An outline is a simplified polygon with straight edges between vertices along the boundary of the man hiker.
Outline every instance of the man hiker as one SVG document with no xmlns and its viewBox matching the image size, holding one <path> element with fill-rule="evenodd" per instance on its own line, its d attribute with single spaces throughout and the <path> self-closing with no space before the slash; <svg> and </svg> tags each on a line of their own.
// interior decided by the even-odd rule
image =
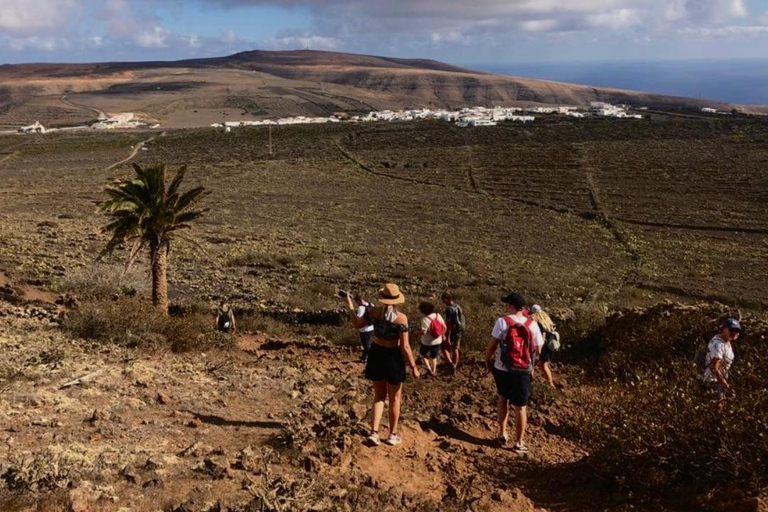
<svg viewBox="0 0 768 512">
<path fill-rule="evenodd" d="M 359 335 L 362 348 L 361 361 L 366 363 L 371 345 L 374 329 L 373 325 L 366 325 L 366 326 L 359 328 Z M 373 306 L 360 295 L 356 293 L 354 299 L 357 306 L 355 311 L 357 318 L 363 318 L 368 307 L 369 308 Z"/>
<path fill-rule="evenodd" d="M 486 354 L 485 361 L 488 371 L 493 374 L 498 394 L 497 412 L 499 431 L 499 445 L 505 445 L 509 439 L 507 423 L 509 414 L 509 403 L 515 408 L 515 443 L 512 449 L 518 453 L 527 453 L 528 449 L 524 442 L 524 436 L 527 424 L 527 408 L 530 396 L 533 370 L 536 358 L 545 343 L 538 325 L 533 319 L 527 318 L 522 314 L 525 304 L 525 299 L 521 294 L 512 292 L 501 298 L 506 308 L 506 315 L 496 321 L 492 331 L 491 339 Z"/>
<path fill-rule="evenodd" d="M 215 321 L 215 328 L 218 332 L 227 333 L 236 333 L 236 322 L 234 314 L 231 307 L 226 300 L 221 300 L 219 308 L 217 309 L 217 313 Z"/>
<path fill-rule="evenodd" d="M 728 394 L 734 395 L 732 387 L 728 381 L 729 373 L 730 368 L 734 360 L 734 354 L 732 346 L 732 342 L 738 339 L 741 333 L 741 327 L 739 321 L 733 318 L 727 318 L 719 327 L 718 334 L 713 337 L 708 346 L 708 350 L 706 360 L 706 367 L 703 377 L 705 383 L 715 389 L 719 400 L 723 400 Z"/>
<path fill-rule="evenodd" d="M 441 299 L 446 308 L 444 317 L 447 328 L 443 338 L 442 349 L 443 356 L 451 365 L 454 373 L 459 363 L 459 351 L 465 326 L 464 314 L 460 305 L 456 303 L 451 293 L 446 292 L 442 294 Z"/>
</svg>

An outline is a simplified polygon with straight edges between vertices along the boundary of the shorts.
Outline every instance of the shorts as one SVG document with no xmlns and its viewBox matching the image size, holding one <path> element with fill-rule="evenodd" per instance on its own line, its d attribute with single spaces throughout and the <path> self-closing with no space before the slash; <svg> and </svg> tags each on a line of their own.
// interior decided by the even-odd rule
<svg viewBox="0 0 768 512">
<path fill-rule="evenodd" d="M 494 368 L 493 373 L 498 395 L 505 398 L 516 407 L 523 407 L 528 405 L 530 397 L 532 379 L 531 374 L 526 373 L 510 372 L 504 371 Z"/>
<path fill-rule="evenodd" d="M 400 347 L 384 347 L 374 342 L 371 346 L 368 356 L 365 371 L 365 378 L 372 381 L 380 381 L 385 380 L 388 384 L 395 385 L 402 383 L 406 380 L 405 362 Z"/>
<path fill-rule="evenodd" d="M 550 349 L 548 345 L 545 343 L 538 358 L 541 362 L 550 362 L 554 354 Z"/>
<path fill-rule="evenodd" d="M 442 344 L 442 349 L 448 351 L 458 350 L 460 347 L 463 333 L 459 332 L 457 333 L 451 332 L 450 339 L 448 337 L 444 337 Z"/>
<path fill-rule="evenodd" d="M 419 352 L 422 357 L 432 359 L 436 359 L 438 356 L 442 345 L 425 345 L 421 344 Z"/>
</svg>

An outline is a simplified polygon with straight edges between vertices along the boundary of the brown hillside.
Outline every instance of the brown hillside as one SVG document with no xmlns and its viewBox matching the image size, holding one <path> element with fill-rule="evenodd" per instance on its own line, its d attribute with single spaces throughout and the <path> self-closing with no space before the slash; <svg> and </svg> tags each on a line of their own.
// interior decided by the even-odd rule
<svg viewBox="0 0 768 512">
<path fill-rule="evenodd" d="M 706 105 L 728 110 L 735 106 L 718 102 L 475 72 L 432 60 L 404 59 L 308 50 L 278 52 L 257 50 L 238 53 L 227 57 L 166 62 L 124 62 L 81 64 L 29 64 L 0 66 L 0 129 L 12 128 L 38 120 L 47 125 L 77 124 L 91 118 L 94 112 L 135 112 L 169 126 L 200 126 L 235 118 L 243 120 L 291 115 L 328 115 L 338 111 L 363 112 L 375 109 L 417 107 L 458 107 L 480 105 L 526 106 L 543 104 L 586 105 L 593 100 L 675 110 L 696 109 Z"/>
</svg>

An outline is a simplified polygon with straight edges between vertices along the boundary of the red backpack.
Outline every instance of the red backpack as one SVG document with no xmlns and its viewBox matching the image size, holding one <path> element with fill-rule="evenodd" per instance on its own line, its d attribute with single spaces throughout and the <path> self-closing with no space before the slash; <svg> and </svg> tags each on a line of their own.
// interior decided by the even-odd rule
<svg viewBox="0 0 768 512">
<path fill-rule="evenodd" d="M 431 321 L 429 327 L 428 332 L 433 339 L 443 336 L 446 330 L 446 326 L 444 324 L 441 320 L 439 315 L 435 313 L 435 317 Z"/>
<path fill-rule="evenodd" d="M 501 341 L 501 360 L 505 367 L 510 371 L 524 373 L 531 373 L 534 367 L 536 350 L 533 335 L 531 331 L 532 319 L 527 318 L 524 324 L 518 324 L 509 316 L 502 317 L 507 325 L 507 330 L 504 337 Z"/>
</svg>

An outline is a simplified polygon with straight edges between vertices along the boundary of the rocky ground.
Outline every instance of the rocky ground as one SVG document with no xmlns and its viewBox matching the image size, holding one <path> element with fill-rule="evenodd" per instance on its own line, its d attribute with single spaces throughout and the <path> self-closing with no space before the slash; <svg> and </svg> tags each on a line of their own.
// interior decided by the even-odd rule
<svg viewBox="0 0 768 512">
<path fill-rule="evenodd" d="M 5 357 L 0 364 L 0 510 L 210 511 L 225 510 L 505 510 L 565 509 L 546 470 L 576 465 L 584 453 L 558 433 L 560 416 L 569 406 L 569 388 L 555 392 L 538 389 L 531 417 L 530 454 L 524 458 L 495 445 L 495 398 L 491 381 L 477 361 L 468 361 L 458 374 L 406 382 L 402 446 L 372 448 L 363 444 L 370 412 L 370 386 L 362 377 L 362 366 L 353 350 L 330 345 L 323 337 L 281 341 L 262 334 L 240 336 L 236 347 L 189 354 L 148 353 L 68 339 L 58 326 L 62 306 L 0 303 L 0 344 Z"/>
</svg>

